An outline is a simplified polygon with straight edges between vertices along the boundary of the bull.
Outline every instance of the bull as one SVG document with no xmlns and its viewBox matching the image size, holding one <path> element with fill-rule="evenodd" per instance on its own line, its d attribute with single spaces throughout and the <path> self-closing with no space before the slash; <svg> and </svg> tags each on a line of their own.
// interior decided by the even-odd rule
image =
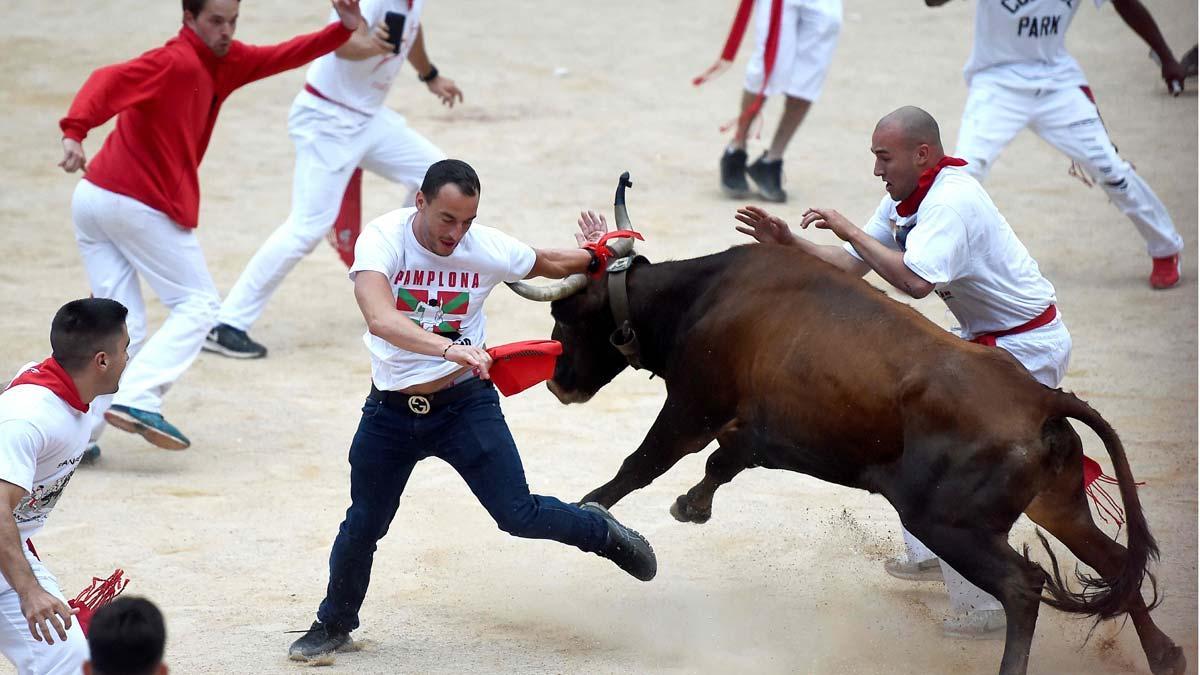
<svg viewBox="0 0 1200 675">
<path fill-rule="evenodd" d="M 717 441 L 701 481 L 676 500 L 669 512 L 680 521 L 702 523 L 710 518 L 714 492 L 747 467 L 783 469 L 882 495 L 895 507 L 904 526 L 957 571 L 1000 601 L 1008 618 L 1000 673 L 1025 673 L 1040 604 L 1102 620 L 1130 614 L 1153 674 L 1183 673 L 1187 663 L 1182 650 L 1154 624 L 1149 612 L 1158 604 L 1157 586 L 1147 566 L 1159 553 L 1143 513 L 1125 451 L 1115 431 L 1092 407 L 1072 394 L 1040 384 L 1006 351 L 963 341 L 863 281 L 797 249 L 768 244 L 745 245 L 699 258 L 654 264 L 632 255 L 632 238 L 613 242 L 617 258 L 603 278 L 570 277 L 550 286 L 511 284 L 525 298 L 550 302 L 554 338 L 564 345 L 548 387 L 562 403 L 585 402 L 629 365 L 646 369 L 666 382 L 666 401 L 640 446 L 625 459 L 614 477 L 582 498 L 610 508 L 634 490 L 645 487 L 684 457 Z M 1093 521 L 1084 489 L 1082 441 L 1067 419 L 1079 420 L 1100 438 L 1110 458 L 1128 518 L 1126 547 L 1105 535 Z M 1049 571 L 1009 546 L 1009 529 L 1023 513 L 1098 574 L 1076 573 L 1080 590 L 1069 589 L 1045 536 L 1037 532 L 1051 559 Z M 631 229 L 624 197 L 627 173 L 618 185 L 615 212 L 617 229 Z M 1154 591 L 1148 604 L 1140 592 L 1147 579 Z"/>
</svg>

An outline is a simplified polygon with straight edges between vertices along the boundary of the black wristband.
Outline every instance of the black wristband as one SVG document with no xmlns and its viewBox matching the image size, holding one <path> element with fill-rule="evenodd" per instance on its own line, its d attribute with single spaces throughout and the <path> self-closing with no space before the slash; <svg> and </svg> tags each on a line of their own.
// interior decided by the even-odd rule
<svg viewBox="0 0 1200 675">
<path fill-rule="evenodd" d="M 592 249 L 586 249 L 590 256 L 590 258 L 585 271 L 590 274 L 594 274 L 598 269 L 600 260 L 597 254 Z"/>
<path fill-rule="evenodd" d="M 419 80 L 424 83 L 428 83 L 434 80 L 439 76 L 439 72 L 436 66 L 431 63 L 431 67 L 427 74 L 421 75 L 422 74 L 417 75 Z"/>
</svg>

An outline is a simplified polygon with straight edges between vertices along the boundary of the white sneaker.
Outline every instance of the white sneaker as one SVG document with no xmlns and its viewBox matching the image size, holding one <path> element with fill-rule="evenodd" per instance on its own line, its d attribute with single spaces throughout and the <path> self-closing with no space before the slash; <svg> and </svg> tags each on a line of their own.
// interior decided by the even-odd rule
<svg viewBox="0 0 1200 675">
<path fill-rule="evenodd" d="M 893 558 L 885 562 L 885 570 L 890 576 L 910 581 L 925 581 L 940 582 L 944 581 L 939 558 L 933 558 L 917 562 L 912 562 L 905 558 Z"/>
<path fill-rule="evenodd" d="M 945 637 L 960 639 L 991 640 L 1004 640 L 1006 635 L 1006 617 L 1003 609 L 993 609 L 989 610 L 975 610 L 948 618 L 943 621 L 943 633 Z"/>
</svg>

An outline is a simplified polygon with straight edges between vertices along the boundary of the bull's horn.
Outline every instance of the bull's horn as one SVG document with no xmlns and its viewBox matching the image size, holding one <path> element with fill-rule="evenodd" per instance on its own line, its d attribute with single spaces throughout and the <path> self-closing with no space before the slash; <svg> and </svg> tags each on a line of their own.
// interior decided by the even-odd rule
<svg viewBox="0 0 1200 675">
<path fill-rule="evenodd" d="M 614 211 L 616 230 L 633 230 L 625 202 L 625 187 L 632 187 L 629 171 L 621 174 L 616 191 L 614 203 Z M 617 259 L 628 256 L 633 251 L 634 239 L 630 237 L 623 237 L 612 240 L 608 245 Z"/>
<path fill-rule="evenodd" d="M 546 286 L 540 286 L 521 281 L 506 283 L 510 288 L 520 296 L 529 300 L 541 302 L 550 302 L 567 297 L 583 289 L 587 284 L 587 277 L 582 274 L 574 274 Z"/>
</svg>

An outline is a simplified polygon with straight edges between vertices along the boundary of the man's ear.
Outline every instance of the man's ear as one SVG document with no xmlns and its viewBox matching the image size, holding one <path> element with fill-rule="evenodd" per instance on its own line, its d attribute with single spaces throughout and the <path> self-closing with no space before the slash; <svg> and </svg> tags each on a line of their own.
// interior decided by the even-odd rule
<svg viewBox="0 0 1200 675">
<path fill-rule="evenodd" d="M 93 362 L 99 369 L 107 369 L 109 362 L 109 354 L 105 351 L 98 351 L 93 357 Z"/>
</svg>

